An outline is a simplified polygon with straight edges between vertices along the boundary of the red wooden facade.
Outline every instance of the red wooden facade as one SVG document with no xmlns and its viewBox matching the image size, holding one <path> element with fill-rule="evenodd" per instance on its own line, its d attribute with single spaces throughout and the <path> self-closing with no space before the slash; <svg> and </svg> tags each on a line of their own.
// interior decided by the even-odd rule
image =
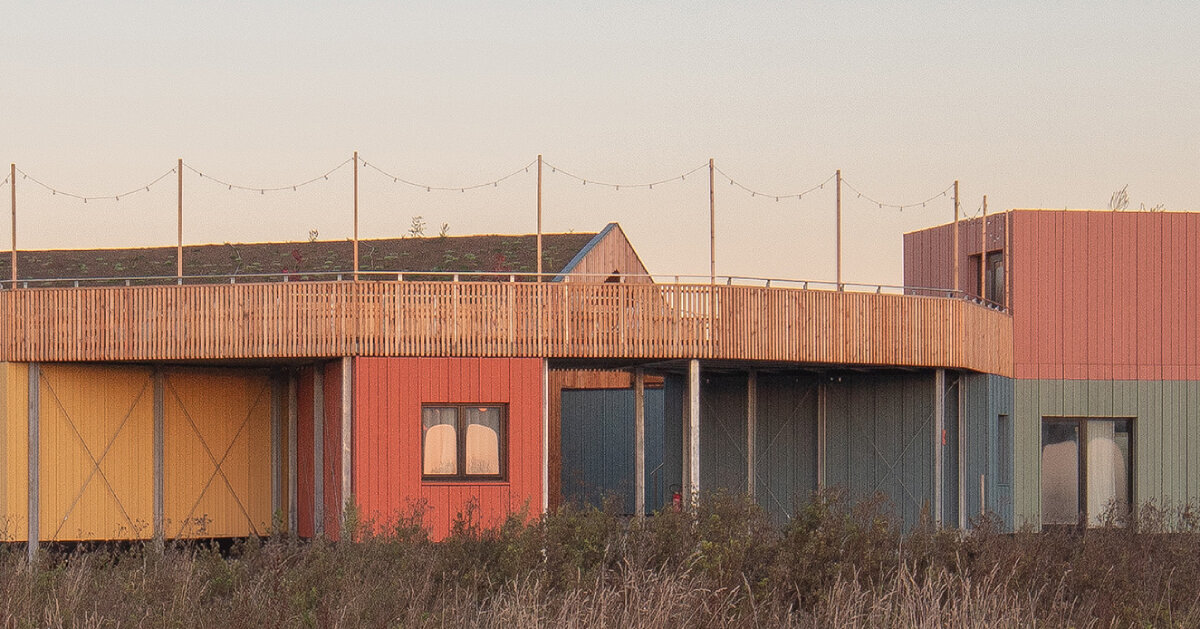
<svg viewBox="0 0 1200 629">
<path fill-rule="evenodd" d="M 479 521 L 485 526 L 497 526 L 508 513 L 540 514 L 542 495 L 542 363 L 541 359 L 469 358 L 357 358 L 354 363 L 354 411 L 353 464 L 354 494 L 363 519 L 384 529 L 423 501 L 426 508 L 425 523 L 435 540 L 446 536 L 455 517 L 473 502 L 478 506 Z M 428 481 L 422 479 L 421 405 L 438 403 L 507 404 L 507 478 L 495 481 Z"/>
<path fill-rule="evenodd" d="M 1011 285 L 1014 350 L 1014 376 L 1020 379 L 1075 380 L 1200 380 L 1200 213 L 1039 210 L 1015 210 L 988 218 L 989 251 L 1003 249 L 1006 241 L 1012 245 L 1006 253 Z M 948 289 L 953 284 L 952 225 L 946 225 L 905 235 L 905 285 Z M 968 256 L 979 254 L 980 220 L 960 224 L 960 259 L 963 287 L 972 293 L 979 280 L 968 277 Z M 1011 221 L 1012 239 L 1003 237 L 1006 220 Z"/>
<path fill-rule="evenodd" d="M 331 361 L 300 369 L 297 381 L 297 533 L 303 537 L 312 537 L 316 534 L 315 519 L 316 485 L 314 475 L 315 447 L 314 414 L 317 401 L 315 378 L 317 369 L 322 377 L 320 389 L 322 457 L 321 468 L 321 502 L 323 509 L 322 525 L 324 536 L 335 540 L 339 538 L 340 524 L 344 506 L 342 495 L 341 464 L 342 448 L 342 361 Z"/>
</svg>

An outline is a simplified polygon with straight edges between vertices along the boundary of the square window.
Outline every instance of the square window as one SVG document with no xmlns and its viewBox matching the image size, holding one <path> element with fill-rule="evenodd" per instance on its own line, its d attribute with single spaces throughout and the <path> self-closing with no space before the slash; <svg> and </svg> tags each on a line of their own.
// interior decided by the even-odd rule
<svg viewBox="0 0 1200 629">
<path fill-rule="evenodd" d="M 505 474 L 506 452 L 506 407 L 502 405 L 448 405 L 427 405 L 422 408 L 422 469 L 424 478 L 447 480 L 478 479 L 502 480 Z"/>
</svg>

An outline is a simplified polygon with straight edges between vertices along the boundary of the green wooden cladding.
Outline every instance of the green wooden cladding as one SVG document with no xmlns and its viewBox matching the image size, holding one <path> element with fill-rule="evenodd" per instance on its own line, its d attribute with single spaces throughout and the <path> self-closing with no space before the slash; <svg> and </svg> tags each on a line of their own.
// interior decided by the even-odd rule
<svg viewBox="0 0 1200 629">
<path fill-rule="evenodd" d="M 1134 419 L 1134 503 L 1150 501 L 1167 506 L 1200 501 L 1200 421 L 1200 381 L 1017 380 L 1015 384 L 1015 480 L 1014 491 L 1016 524 L 1040 525 L 1040 456 L 1041 422 L 1043 417 L 1125 417 Z"/>
</svg>

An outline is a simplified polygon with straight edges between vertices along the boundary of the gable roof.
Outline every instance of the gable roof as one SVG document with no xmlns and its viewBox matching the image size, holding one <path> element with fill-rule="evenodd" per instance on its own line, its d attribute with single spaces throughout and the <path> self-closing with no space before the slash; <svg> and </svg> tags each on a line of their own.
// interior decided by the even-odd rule
<svg viewBox="0 0 1200 629">
<path fill-rule="evenodd" d="M 474 272 L 531 273 L 536 271 L 536 235 L 505 235 L 443 236 L 361 240 L 359 244 L 359 270 L 395 273 L 430 272 Z M 217 276 L 269 274 L 349 273 L 353 271 L 353 242 L 348 240 L 332 241 L 258 243 L 233 243 L 184 246 L 184 276 Z M 18 251 L 18 280 L 161 277 L 174 277 L 176 273 L 176 247 L 151 247 L 142 248 Z M 543 269 L 547 274 L 560 272 L 598 234 L 590 233 L 543 234 Z M 0 257 L 0 278 L 10 278 L 10 260 L 7 254 Z"/>
</svg>

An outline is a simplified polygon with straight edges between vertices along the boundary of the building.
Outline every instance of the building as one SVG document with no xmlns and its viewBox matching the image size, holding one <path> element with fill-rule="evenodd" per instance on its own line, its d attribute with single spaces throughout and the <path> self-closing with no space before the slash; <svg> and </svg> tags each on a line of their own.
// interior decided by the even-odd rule
<svg viewBox="0 0 1200 629">
<path fill-rule="evenodd" d="M 1013 378 L 992 378 L 1003 399 L 996 408 L 999 437 L 991 446 L 997 461 L 1011 468 L 1014 523 L 1038 526 L 1100 521 L 1110 503 L 1121 509 L 1149 501 L 1162 506 L 1177 506 L 1200 499 L 1200 336 L 1200 213 L 1016 210 L 987 217 L 986 234 L 982 219 L 960 222 L 955 256 L 953 224 L 905 234 L 905 285 L 945 290 L 952 287 L 956 262 L 966 291 L 1011 310 L 1013 330 Z M 915 295 L 939 292 L 911 290 Z"/>
<path fill-rule="evenodd" d="M 853 291 L 728 281 L 698 284 L 653 281 L 617 225 L 594 234 L 545 236 L 545 281 L 529 281 L 536 259 L 533 235 L 362 242 L 358 273 L 353 272 L 349 243 L 190 246 L 184 253 L 186 277 L 172 276 L 170 249 L 93 252 L 19 252 L 20 278 L 0 290 L 0 515 L 9 541 L 49 541 L 262 535 L 284 527 L 304 536 L 338 537 L 348 505 L 365 521 L 386 526 L 421 501 L 433 536 L 445 536 L 454 517 L 474 502 L 485 525 L 517 512 L 533 517 L 564 499 L 594 499 L 593 489 L 624 492 L 628 511 L 652 510 L 678 492 L 684 501 L 720 489 L 750 493 L 778 520 L 820 486 L 843 486 L 856 498 L 885 493 L 907 525 L 927 515 L 945 526 L 966 526 L 972 514 L 1022 500 L 1000 436 L 1013 412 L 1013 319 L 1004 311 L 948 291 Z"/>
</svg>

